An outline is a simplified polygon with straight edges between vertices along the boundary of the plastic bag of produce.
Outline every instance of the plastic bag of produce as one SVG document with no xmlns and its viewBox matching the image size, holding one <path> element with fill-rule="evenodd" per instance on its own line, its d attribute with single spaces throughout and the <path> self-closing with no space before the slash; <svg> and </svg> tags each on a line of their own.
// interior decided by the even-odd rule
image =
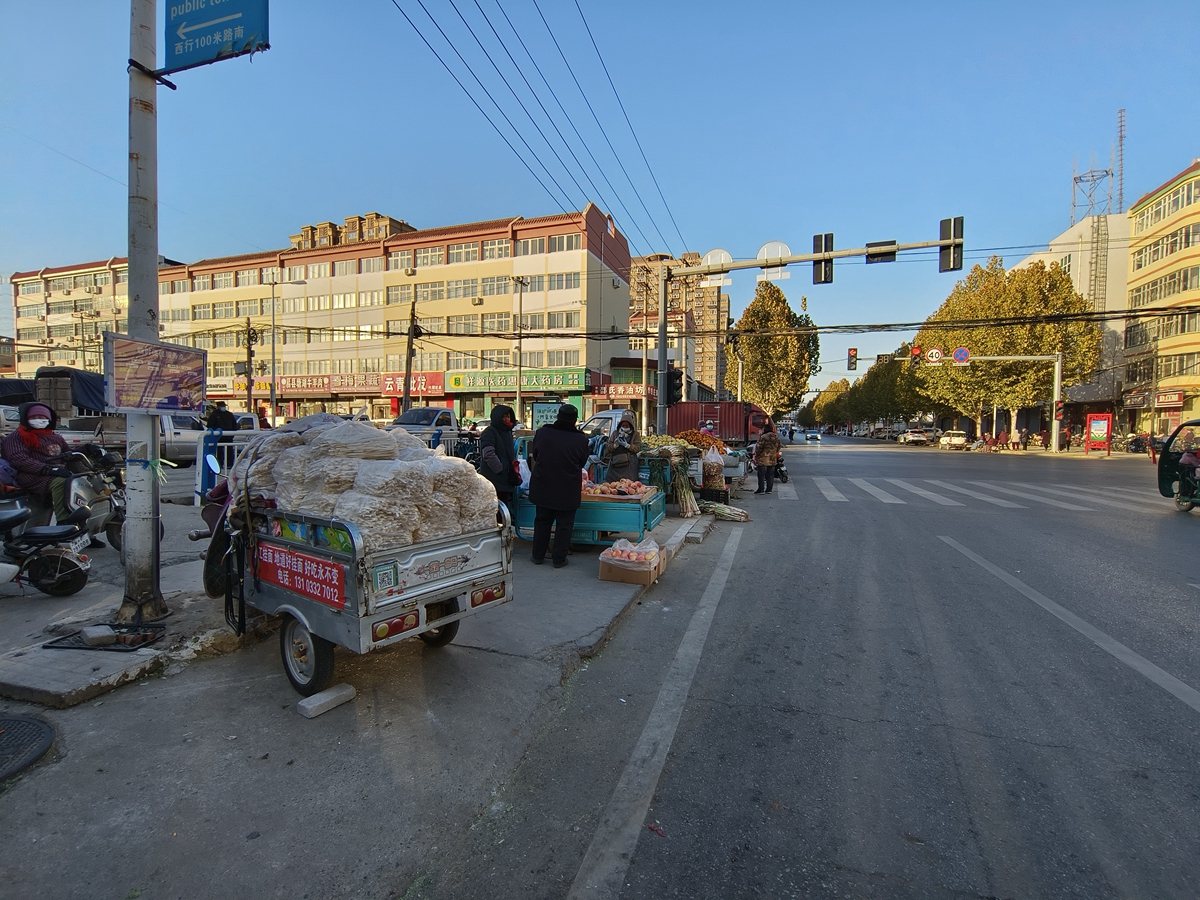
<svg viewBox="0 0 1200 900">
<path fill-rule="evenodd" d="M 400 450 L 407 449 L 421 450 L 428 453 L 429 449 L 427 445 L 418 438 L 403 428 L 396 427 L 388 433 Z"/>
<path fill-rule="evenodd" d="M 342 424 L 343 420 L 338 416 L 328 413 L 316 413 L 296 420 L 274 430 L 274 433 L 287 432 L 303 434 L 318 426 L 323 427 Z"/>
<path fill-rule="evenodd" d="M 324 430 L 308 443 L 328 456 L 364 459 L 396 459 L 397 444 L 391 435 L 378 429 L 371 425 L 359 422 L 345 422 L 334 427 Z"/>
<path fill-rule="evenodd" d="M 333 517 L 352 524 L 359 530 L 368 553 L 413 544 L 413 535 L 419 523 L 417 511 L 413 508 L 399 506 L 389 498 L 374 497 L 357 491 L 347 491 L 339 496 L 333 510 Z"/>
<path fill-rule="evenodd" d="M 358 469 L 362 464 L 362 459 L 324 456 L 308 462 L 301 489 L 304 495 L 300 510 L 319 516 L 330 516 L 340 495 L 353 488 Z M 309 447 L 310 451 L 318 450 L 316 447 Z"/>
<path fill-rule="evenodd" d="M 724 475 L 724 463 L 721 456 L 715 448 L 710 447 L 702 458 L 703 487 L 707 489 L 723 490 L 725 486 Z"/>
<path fill-rule="evenodd" d="M 419 543 L 462 534 L 459 503 L 456 496 L 435 490 L 430 495 L 429 499 L 419 508 L 419 523 L 414 535 L 414 541 Z"/>
<path fill-rule="evenodd" d="M 526 459 L 520 459 L 518 464 L 519 468 L 519 472 L 521 479 L 520 487 L 528 492 L 530 484 L 531 476 L 531 470 Z"/>
<path fill-rule="evenodd" d="M 487 479 L 477 474 L 466 493 L 458 497 L 460 516 L 463 533 L 496 528 L 497 523 L 497 498 L 494 487 Z"/>
<path fill-rule="evenodd" d="M 279 508 L 292 511 L 299 511 L 306 495 L 304 484 L 308 464 L 312 460 L 319 459 L 318 455 L 305 445 L 283 450 L 279 455 L 272 472 L 276 485 L 276 503 Z"/>
<path fill-rule="evenodd" d="M 636 545 L 624 539 L 619 540 L 600 554 L 601 558 L 613 565 L 624 569 L 647 570 L 652 569 L 658 565 L 661 551 L 656 542 L 652 539 L 647 538 Z"/>
</svg>

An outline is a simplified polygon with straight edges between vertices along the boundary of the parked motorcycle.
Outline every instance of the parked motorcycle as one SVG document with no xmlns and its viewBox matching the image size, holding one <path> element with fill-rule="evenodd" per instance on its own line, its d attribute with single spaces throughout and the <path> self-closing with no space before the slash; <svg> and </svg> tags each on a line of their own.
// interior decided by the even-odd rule
<svg viewBox="0 0 1200 900">
<path fill-rule="evenodd" d="M 0 555 L 0 582 L 22 581 L 22 577 L 40 591 L 51 596 L 70 596 L 81 590 L 88 582 L 90 561 L 83 553 L 91 539 L 87 524 L 92 512 L 85 506 L 66 517 L 64 523 L 56 525 L 24 527 L 33 514 L 28 507 L 0 510 L 0 531 L 3 551 Z"/>
<path fill-rule="evenodd" d="M 789 477 L 787 468 L 782 456 L 781 454 L 777 459 L 775 466 L 774 476 L 776 480 L 787 484 Z"/>
<path fill-rule="evenodd" d="M 105 535 L 114 549 L 121 553 L 124 520 L 126 516 L 125 485 L 122 472 L 124 460 L 121 454 L 114 451 L 105 451 L 96 444 L 87 444 L 68 455 L 63 465 L 73 474 L 65 492 L 64 505 L 68 514 L 85 507 L 92 511 L 87 527 L 92 536 Z"/>
</svg>

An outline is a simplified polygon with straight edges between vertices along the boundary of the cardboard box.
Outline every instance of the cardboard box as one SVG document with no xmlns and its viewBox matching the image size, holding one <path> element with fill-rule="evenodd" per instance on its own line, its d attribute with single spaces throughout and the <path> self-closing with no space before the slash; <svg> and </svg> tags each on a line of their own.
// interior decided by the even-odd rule
<svg viewBox="0 0 1200 900">
<path fill-rule="evenodd" d="M 658 564 L 652 567 L 643 569 L 633 569 L 617 566 L 605 559 L 600 558 L 600 580 L 624 583 L 646 585 L 652 584 L 661 574 L 662 557 L 660 553 Z"/>
</svg>

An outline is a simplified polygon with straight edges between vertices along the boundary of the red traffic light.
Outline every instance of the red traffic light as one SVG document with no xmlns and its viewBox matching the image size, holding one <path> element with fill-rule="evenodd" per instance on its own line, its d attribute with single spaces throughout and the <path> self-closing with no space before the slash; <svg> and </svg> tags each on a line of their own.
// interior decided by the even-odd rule
<svg viewBox="0 0 1200 900">
<path fill-rule="evenodd" d="M 911 357 L 918 357 L 922 355 L 922 349 L 918 346 L 913 346 L 911 349 Z"/>
</svg>

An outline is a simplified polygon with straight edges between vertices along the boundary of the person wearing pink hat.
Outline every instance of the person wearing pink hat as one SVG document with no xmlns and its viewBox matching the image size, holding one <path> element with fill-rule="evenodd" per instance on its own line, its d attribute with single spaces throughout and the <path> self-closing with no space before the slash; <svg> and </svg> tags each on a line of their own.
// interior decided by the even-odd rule
<svg viewBox="0 0 1200 900">
<path fill-rule="evenodd" d="M 6 436 L 0 444 L 0 454 L 17 471 L 16 484 L 49 509 L 53 509 L 62 517 L 62 489 L 71 473 L 64 466 L 68 447 L 63 438 L 54 432 L 58 417 L 55 412 L 44 404 L 33 402 L 19 406 L 20 423 L 17 429 Z"/>
</svg>

